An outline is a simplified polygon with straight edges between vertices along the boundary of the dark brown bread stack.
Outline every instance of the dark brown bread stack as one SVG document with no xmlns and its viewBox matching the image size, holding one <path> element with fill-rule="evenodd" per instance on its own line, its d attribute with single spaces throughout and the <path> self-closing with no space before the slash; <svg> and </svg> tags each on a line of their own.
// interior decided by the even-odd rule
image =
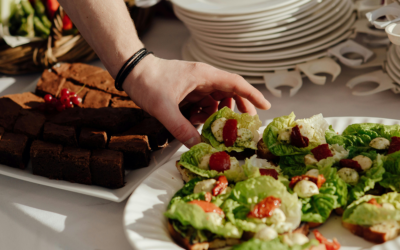
<svg viewBox="0 0 400 250">
<path fill-rule="evenodd" d="M 26 167 L 30 155 L 32 162 L 32 168 L 33 174 L 53 179 L 65 180 L 78 183 L 98 185 L 109 188 L 119 188 L 124 186 L 125 169 L 134 169 L 149 166 L 151 150 L 157 150 L 165 146 L 173 138 L 163 125 L 145 112 L 130 99 L 125 92 L 116 90 L 114 86 L 114 81 L 107 71 L 97 67 L 79 63 L 74 64 L 62 64 L 49 70 L 44 71 L 38 83 L 34 94 L 29 92 L 5 96 L 0 98 L 0 151 L 0 164 L 23 169 Z M 48 94 L 58 98 L 63 88 L 67 88 L 83 99 L 82 105 L 59 112 L 54 111 L 50 113 L 43 108 L 45 104 L 43 97 Z"/>
</svg>

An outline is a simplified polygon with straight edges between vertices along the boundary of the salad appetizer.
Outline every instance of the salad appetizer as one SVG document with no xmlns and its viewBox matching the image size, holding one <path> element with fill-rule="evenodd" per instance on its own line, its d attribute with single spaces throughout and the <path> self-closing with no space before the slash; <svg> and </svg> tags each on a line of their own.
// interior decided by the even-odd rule
<svg viewBox="0 0 400 250">
<path fill-rule="evenodd" d="M 202 138 L 205 143 L 209 144 L 219 151 L 225 151 L 240 159 L 244 159 L 244 157 L 253 155 L 257 147 L 257 143 L 259 139 L 258 129 L 263 125 L 259 119 L 258 115 L 252 116 L 246 113 L 240 114 L 235 113 L 231 109 L 224 107 L 209 117 L 204 124 L 202 131 Z"/>
<path fill-rule="evenodd" d="M 316 240 L 308 240 L 309 229 L 317 227 L 326 222 L 333 212 L 342 216 L 342 225 L 353 233 L 370 241 L 380 243 L 397 237 L 400 233 L 400 197 L 398 193 L 400 189 L 400 125 L 388 125 L 364 123 L 349 125 L 342 134 L 336 133 L 320 113 L 309 118 L 296 120 L 294 113 L 274 119 L 264 130 L 260 139 L 258 132 L 261 123 L 257 116 L 250 116 L 246 114 L 237 114 L 228 108 L 224 108 L 212 115 L 204 125 L 202 133 L 203 143 L 198 144 L 182 155 L 176 166 L 186 184 L 172 199 L 165 214 L 168 220 L 170 234 L 178 244 L 187 249 L 210 249 L 230 246 L 234 249 L 282 249 L 289 250 L 318 249 L 336 250 L 341 248 L 337 239 L 327 240 L 317 230 L 313 231 Z"/>
</svg>

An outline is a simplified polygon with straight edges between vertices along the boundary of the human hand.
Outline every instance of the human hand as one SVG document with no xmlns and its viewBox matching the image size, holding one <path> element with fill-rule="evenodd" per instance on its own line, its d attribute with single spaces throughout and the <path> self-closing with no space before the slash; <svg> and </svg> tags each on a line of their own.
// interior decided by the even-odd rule
<svg viewBox="0 0 400 250">
<path fill-rule="evenodd" d="M 252 115 L 256 114 L 255 106 L 260 109 L 266 110 L 270 108 L 270 104 L 258 90 L 252 86 L 240 76 L 217 69 L 209 65 L 203 63 L 161 59 L 149 54 L 135 68 L 127 78 L 123 85 L 124 89 L 134 102 L 151 115 L 158 119 L 171 133 L 174 137 L 183 143 L 189 148 L 194 145 L 198 144 L 201 140 L 199 133 L 192 124 L 200 124 L 205 122 L 208 117 L 222 107 L 227 106 L 232 109 L 234 104 L 233 99 L 234 99 L 240 112 Z M 191 114 L 190 122 L 183 116 L 179 109 L 180 103 L 194 103 L 195 107 Z"/>
</svg>

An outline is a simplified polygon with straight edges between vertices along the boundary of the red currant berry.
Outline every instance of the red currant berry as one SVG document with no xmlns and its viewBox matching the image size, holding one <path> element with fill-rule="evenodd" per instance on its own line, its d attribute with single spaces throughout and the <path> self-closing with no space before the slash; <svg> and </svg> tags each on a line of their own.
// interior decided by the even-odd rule
<svg viewBox="0 0 400 250">
<path fill-rule="evenodd" d="M 60 104 L 56 106 L 57 111 L 61 112 L 61 111 L 65 110 L 66 106 L 64 104 Z"/>
<path fill-rule="evenodd" d="M 78 105 L 80 105 L 82 103 L 82 99 L 79 97 L 71 97 L 70 100 L 71 100 L 73 104 Z"/>
<path fill-rule="evenodd" d="M 70 92 L 69 97 L 74 97 L 78 95 L 74 92 Z"/>
<path fill-rule="evenodd" d="M 53 97 L 52 95 L 48 94 L 47 93 L 44 97 L 45 103 L 50 103 L 52 101 Z"/>
<path fill-rule="evenodd" d="M 55 98 L 53 98 L 50 103 L 50 105 L 51 105 L 55 107 L 59 104 L 59 100 Z"/>
<path fill-rule="evenodd" d="M 65 106 L 66 109 L 73 108 L 74 106 L 72 102 L 73 101 L 70 101 L 66 103 Z"/>
<path fill-rule="evenodd" d="M 70 102 L 70 98 L 67 96 L 63 96 L 60 98 L 60 102 L 63 104 L 68 104 L 66 103 Z"/>
<path fill-rule="evenodd" d="M 65 88 L 61 90 L 61 96 L 69 96 L 70 92 L 68 89 Z"/>
</svg>

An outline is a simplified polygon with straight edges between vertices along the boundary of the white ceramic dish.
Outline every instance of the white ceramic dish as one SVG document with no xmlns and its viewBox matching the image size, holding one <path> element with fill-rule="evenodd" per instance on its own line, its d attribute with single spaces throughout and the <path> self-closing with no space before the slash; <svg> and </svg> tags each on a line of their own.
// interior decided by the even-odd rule
<svg viewBox="0 0 400 250">
<path fill-rule="evenodd" d="M 267 15 L 269 18 L 263 21 L 253 22 L 248 24 L 234 25 L 226 25 L 226 22 L 214 22 L 211 24 L 208 22 L 203 22 L 186 15 L 177 9 L 179 8 L 174 8 L 176 14 L 178 18 L 182 20 L 186 25 L 192 26 L 204 31 L 215 32 L 229 33 L 240 32 L 248 32 L 281 26 L 289 24 L 305 18 L 309 16 L 313 13 L 321 9 L 329 3 L 329 1 L 325 1 L 321 3 L 317 3 L 315 0 L 304 5 L 298 10 L 294 14 L 290 15 L 285 12 L 285 14 L 279 14 L 275 16 Z"/>
<path fill-rule="evenodd" d="M 261 53 L 262 52 L 246 53 L 242 53 L 224 52 L 208 48 L 202 47 L 203 51 L 211 55 L 218 57 L 229 59 L 245 61 L 257 61 L 278 60 L 290 58 L 294 58 L 300 56 L 306 55 L 329 48 L 334 45 L 344 40 L 349 37 L 353 33 L 349 29 L 354 22 L 355 18 L 353 17 L 344 25 L 335 31 L 328 35 L 305 44 L 300 45 L 274 51 Z"/>
<path fill-rule="evenodd" d="M 345 14 L 350 8 L 350 3 L 346 0 L 338 1 L 340 0 L 334 0 L 331 4 L 320 10 L 304 18 L 295 20 L 292 23 L 275 26 L 271 28 L 267 27 L 257 31 L 251 31 L 247 28 L 230 30 L 223 32 L 207 29 L 199 25 L 195 26 L 187 23 L 188 28 L 199 36 L 214 38 L 232 39 L 247 38 L 252 38 L 252 40 L 261 40 L 268 39 L 268 34 L 274 38 L 278 32 L 281 36 L 285 36 L 303 31 L 309 29 L 320 29 L 320 26 L 326 26 L 332 24 Z"/>
<path fill-rule="evenodd" d="M 262 69 L 272 67 L 277 67 L 282 66 L 293 65 L 304 62 L 319 58 L 327 55 L 326 49 L 325 50 L 307 55 L 293 58 L 280 60 L 262 61 L 251 62 L 247 61 L 242 61 L 226 59 L 218 57 L 212 57 L 202 51 L 198 47 L 196 43 L 190 41 L 191 37 L 185 44 L 182 49 L 186 49 L 190 44 L 190 49 L 191 53 L 201 53 L 203 57 L 212 62 L 224 66 L 229 65 L 233 67 L 249 67 L 255 69 Z"/>
<path fill-rule="evenodd" d="M 323 23 L 325 24 L 318 27 L 320 28 L 317 32 L 313 29 L 309 29 L 302 32 L 297 33 L 288 37 L 284 37 L 277 39 L 272 39 L 276 41 L 271 43 L 271 45 L 251 47 L 234 47 L 211 44 L 202 40 L 200 37 L 194 36 L 196 42 L 203 46 L 207 47 L 221 51 L 238 52 L 250 52 L 267 51 L 280 49 L 299 45 L 317 39 L 326 35 L 332 32 L 338 28 L 346 23 L 349 19 L 353 12 L 350 8 L 343 16 L 337 15 L 339 17 L 336 21 L 333 17 L 332 25 L 331 23 Z"/>
<path fill-rule="evenodd" d="M 178 6 L 183 9 L 194 12 L 199 13 L 219 15 L 242 15 L 277 9 L 281 7 L 289 5 L 298 1 L 299 0 L 271 0 L 267 1 L 263 0 L 248 0 L 244 1 L 240 0 L 172 0 L 172 3 Z"/>
<path fill-rule="evenodd" d="M 179 173 L 176 169 L 175 164 L 179 157 L 174 158 L 147 177 L 133 193 L 128 201 L 124 211 L 123 224 L 126 236 L 132 247 L 136 250 L 181 250 L 182 248 L 175 244 L 168 233 L 167 224 L 167 220 L 163 215 L 172 196 L 183 186 L 183 182 Z M 375 246 L 361 238 L 354 235 L 342 227 L 339 216 L 332 216 L 325 224 L 317 229 L 325 236 L 330 239 L 337 237 L 342 246 L 341 250 L 358 250 L 370 248 L 377 250 L 400 249 L 400 237 L 387 243 Z M 337 131 L 342 132 L 349 124 L 366 122 L 375 123 L 380 123 L 388 125 L 400 124 L 399 120 L 386 119 L 382 118 L 354 117 L 335 117 L 326 119 L 333 127 Z M 266 121 L 267 124 L 271 121 Z"/>
<path fill-rule="evenodd" d="M 244 37 L 228 38 L 212 37 L 207 34 L 201 34 L 195 30 L 188 27 L 192 34 L 194 36 L 199 39 L 212 44 L 216 44 L 231 47 L 243 47 L 268 45 L 271 44 L 285 42 L 298 38 L 302 36 L 301 30 L 304 31 L 303 27 L 299 27 L 300 31 L 297 29 L 288 30 L 272 34 L 265 35 L 261 36 L 251 37 Z M 311 26 L 304 32 L 310 32 L 312 33 L 317 31 L 321 25 L 319 23 L 315 26 Z M 349 10 L 348 5 L 346 9 L 342 8 L 346 14 Z"/>
<path fill-rule="evenodd" d="M 164 149 L 152 153 L 151 157 L 151 161 L 148 167 L 135 170 L 126 171 L 125 180 L 126 183 L 124 187 L 117 189 L 110 189 L 98 186 L 80 184 L 59 180 L 52 180 L 45 177 L 34 175 L 32 173 L 31 160 L 29 163 L 27 169 L 23 170 L 10 167 L 0 164 L 0 174 L 25 181 L 55 188 L 100 198 L 116 202 L 120 202 L 126 199 L 139 184 L 149 175 L 155 170 L 166 162 L 182 145 L 178 140 L 174 140 Z M 37 81 L 35 81 L 26 88 L 22 92 L 34 91 L 36 86 Z"/>
</svg>

